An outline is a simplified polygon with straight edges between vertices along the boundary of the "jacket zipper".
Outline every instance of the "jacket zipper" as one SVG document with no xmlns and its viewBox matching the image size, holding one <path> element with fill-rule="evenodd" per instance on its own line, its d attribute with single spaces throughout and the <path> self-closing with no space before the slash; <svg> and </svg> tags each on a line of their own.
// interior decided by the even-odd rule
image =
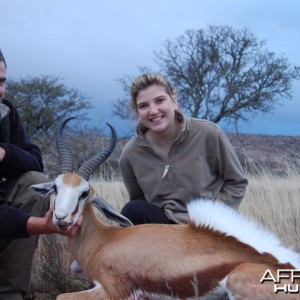
<svg viewBox="0 0 300 300">
<path fill-rule="evenodd" d="M 169 164 L 166 164 L 164 168 L 164 173 L 163 171 L 162 179 L 166 176 L 169 170 L 170 166 Z"/>
</svg>

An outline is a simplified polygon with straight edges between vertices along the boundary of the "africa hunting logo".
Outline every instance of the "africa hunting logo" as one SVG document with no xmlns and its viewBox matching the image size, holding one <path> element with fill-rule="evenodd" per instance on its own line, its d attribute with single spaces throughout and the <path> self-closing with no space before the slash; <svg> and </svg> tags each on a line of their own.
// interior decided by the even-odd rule
<svg viewBox="0 0 300 300">
<path fill-rule="evenodd" d="M 263 275 L 260 281 L 261 285 L 262 284 L 267 281 L 273 281 L 274 285 L 274 293 L 286 293 L 295 294 L 300 292 L 300 286 L 299 284 L 295 284 L 295 280 L 300 278 L 300 270 L 294 269 L 278 269 L 276 273 L 274 275 L 270 269 L 267 269 Z M 282 282 L 284 279 L 284 283 Z"/>
</svg>

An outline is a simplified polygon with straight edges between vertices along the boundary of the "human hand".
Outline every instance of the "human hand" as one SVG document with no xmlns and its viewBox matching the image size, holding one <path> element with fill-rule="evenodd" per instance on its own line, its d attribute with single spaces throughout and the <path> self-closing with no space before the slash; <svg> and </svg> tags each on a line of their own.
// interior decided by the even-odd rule
<svg viewBox="0 0 300 300">
<path fill-rule="evenodd" d="M 54 225 L 53 222 L 53 208 L 50 208 L 49 210 L 43 218 L 34 217 L 32 216 L 28 219 L 27 226 L 27 231 L 29 235 L 36 234 L 51 234 L 56 233 L 67 236 L 71 238 L 73 238 L 75 235 L 82 222 L 82 215 L 79 219 L 78 222 L 69 229 L 61 229 Z"/>
<path fill-rule="evenodd" d="M 73 238 L 81 225 L 83 217 L 81 215 L 77 223 L 73 225 L 70 229 L 62 229 L 53 224 L 53 207 L 51 207 L 44 217 L 46 223 L 46 227 L 48 227 L 50 231 L 50 233 L 56 233 L 67 236 Z"/>
</svg>

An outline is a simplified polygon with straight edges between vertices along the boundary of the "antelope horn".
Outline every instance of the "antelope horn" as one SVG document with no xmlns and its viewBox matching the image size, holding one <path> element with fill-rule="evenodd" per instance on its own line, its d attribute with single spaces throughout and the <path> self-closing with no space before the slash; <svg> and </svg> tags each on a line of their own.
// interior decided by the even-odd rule
<svg viewBox="0 0 300 300">
<path fill-rule="evenodd" d="M 56 131 L 55 135 L 56 143 L 60 161 L 60 174 L 62 174 L 73 171 L 73 166 L 72 159 L 71 155 L 69 151 L 66 147 L 63 138 L 62 133 L 63 135 L 63 130 L 67 122 L 76 117 L 71 117 L 62 121 L 59 125 Z"/>
<path fill-rule="evenodd" d="M 116 145 L 117 139 L 117 135 L 115 130 L 113 126 L 108 123 L 105 123 L 110 127 L 111 131 L 111 140 L 109 145 L 100 153 L 83 163 L 83 165 L 79 168 L 78 173 L 80 175 L 85 179 L 88 180 L 90 176 L 95 170 L 95 169 L 103 163 L 110 155 L 113 151 Z"/>
</svg>

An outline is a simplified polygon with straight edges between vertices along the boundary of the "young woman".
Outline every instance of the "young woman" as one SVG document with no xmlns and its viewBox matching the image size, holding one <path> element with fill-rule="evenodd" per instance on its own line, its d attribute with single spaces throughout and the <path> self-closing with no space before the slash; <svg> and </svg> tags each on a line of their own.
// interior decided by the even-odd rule
<svg viewBox="0 0 300 300">
<path fill-rule="evenodd" d="M 237 208 L 244 196 L 247 182 L 240 163 L 232 146 L 225 134 L 219 126 L 207 120 L 189 118 L 180 112 L 175 92 L 169 81 L 161 75 L 155 74 L 143 74 L 134 80 L 131 87 L 132 106 L 135 110 L 140 121 L 136 130 L 136 134 L 123 149 L 120 159 L 120 167 L 125 184 L 130 196 L 130 200 L 122 210 L 122 214 L 131 220 L 133 224 L 152 223 L 188 223 L 188 216 L 186 208 L 186 203 L 196 198 L 206 198 L 223 201 L 228 205 Z"/>
</svg>

